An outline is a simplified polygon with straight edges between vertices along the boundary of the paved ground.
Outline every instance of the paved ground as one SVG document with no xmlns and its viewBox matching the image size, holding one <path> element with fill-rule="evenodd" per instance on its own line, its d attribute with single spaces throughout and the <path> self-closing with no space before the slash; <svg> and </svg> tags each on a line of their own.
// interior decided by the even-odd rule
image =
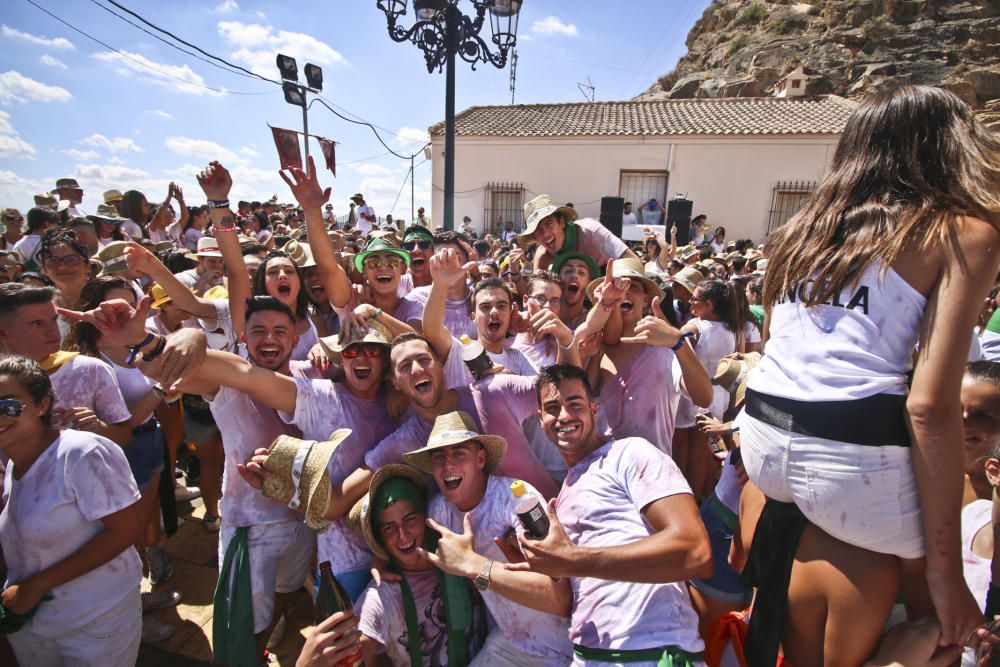
<svg viewBox="0 0 1000 667">
<path fill-rule="evenodd" d="M 137 666 L 142 667 L 197 667 L 211 665 L 212 650 L 211 646 L 213 606 L 213 596 L 217 578 L 217 534 L 206 531 L 201 520 L 204 513 L 203 506 L 199 498 L 190 504 L 180 504 L 177 511 L 186 520 L 174 536 L 165 541 L 164 545 L 173 562 L 174 575 L 161 587 L 168 590 L 180 590 L 185 596 L 180 606 L 151 613 L 152 617 L 175 628 L 175 634 L 160 645 L 145 645 L 141 647 Z M 293 666 L 304 641 L 302 630 L 311 624 L 312 614 L 311 602 L 304 589 L 294 595 L 284 637 L 271 664 L 281 666 Z M 143 579 L 143 591 L 150 590 L 148 580 Z"/>
</svg>

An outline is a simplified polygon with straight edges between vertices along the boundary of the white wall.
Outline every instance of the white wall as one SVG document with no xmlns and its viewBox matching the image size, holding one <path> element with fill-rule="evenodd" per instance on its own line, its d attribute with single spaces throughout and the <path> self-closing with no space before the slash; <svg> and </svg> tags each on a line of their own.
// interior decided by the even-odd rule
<svg viewBox="0 0 1000 667">
<path fill-rule="evenodd" d="M 598 217 L 601 196 L 618 196 L 620 170 L 667 170 L 672 143 L 675 149 L 668 184 L 668 197 L 684 192 L 694 203 L 694 214 L 705 213 L 712 225 L 726 226 L 729 238 L 751 238 L 760 243 L 765 235 L 774 185 L 780 181 L 812 181 L 820 179 L 838 139 L 837 135 L 794 135 L 753 137 L 687 136 L 680 137 L 516 138 L 456 137 L 455 219 L 458 224 L 466 214 L 481 232 L 486 184 L 492 182 L 520 182 L 525 188 L 525 201 L 538 194 L 547 193 L 560 202 L 573 202 L 582 217 Z M 443 135 L 432 137 L 433 210 L 443 212 Z"/>
</svg>

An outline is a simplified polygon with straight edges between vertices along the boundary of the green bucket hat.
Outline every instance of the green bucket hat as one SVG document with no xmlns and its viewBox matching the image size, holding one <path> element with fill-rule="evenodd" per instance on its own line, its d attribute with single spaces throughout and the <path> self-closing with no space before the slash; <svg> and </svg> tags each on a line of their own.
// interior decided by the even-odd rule
<svg viewBox="0 0 1000 667">
<path fill-rule="evenodd" d="M 354 266 L 359 272 L 363 272 L 364 263 L 367 258 L 376 254 L 392 254 L 397 256 L 402 259 L 409 268 L 411 261 L 410 254 L 406 251 L 394 245 L 384 238 L 375 237 L 367 245 L 364 251 L 357 254 L 354 259 Z"/>
<path fill-rule="evenodd" d="M 603 274 L 602 269 L 591 256 L 584 253 L 576 252 L 568 252 L 558 254 L 552 268 L 553 272 L 558 274 L 569 259 L 576 259 L 583 260 L 588 266 L 591 272 L 591 280 L 601 277 Z"/>
</svg>

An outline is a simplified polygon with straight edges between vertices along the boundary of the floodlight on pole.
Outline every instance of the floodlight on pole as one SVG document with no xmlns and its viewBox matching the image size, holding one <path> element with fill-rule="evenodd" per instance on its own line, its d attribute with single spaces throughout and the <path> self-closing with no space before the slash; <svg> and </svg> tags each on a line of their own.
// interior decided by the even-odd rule
<svg viewBox="0 0 1000 667">
<path fill-rule="evenodd" d="M 304 71 L 308 87 L 312 90 L 317 92 L 322 91 L 323 85 L 323 76 L 322 69 L 319 67 L 310 63 L 305 66 Z"/>
<path fill-rule="evenodd" d="M 296 60 L 292 57 L 282 54 L 278 54 L 276 58 L 276 63 L 283 80 L 290 81 L 298 81 L 298 72 Z"/>
</svg>

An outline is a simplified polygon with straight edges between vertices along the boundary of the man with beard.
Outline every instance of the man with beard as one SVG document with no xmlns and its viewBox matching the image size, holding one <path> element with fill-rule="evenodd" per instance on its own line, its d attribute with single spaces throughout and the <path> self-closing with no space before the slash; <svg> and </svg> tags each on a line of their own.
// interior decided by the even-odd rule
<svg viewBox="0 0 1000 667">
<path fill-rule="evenodd" d="M 563 300 L 560 312 L 560 317 L 570 328 L 574 330 L 586 320 L 588 309 L 585 301 L 586 289 L 590 282 L 600 276 L 599 268 L 592 258 L 581 253 L 565 253 L 553 266 L 553 270 L 564 283 Z"/>
<path fill-rule="evenodd" d="M 418 552 L 444 571 L 474 581 L 497 626 L 490 634 L 472 665 L 522 667 L 567 665 L 570 655 L 566 619 L 572 600 L 567 582 L 532 573 L 507 571 L 502 564 L 509 562 L 503 545 L 509 534 L 524 533 L 515 509 L 516 499 L 511 492 L 511 484 L 516 480 L 498 474 L 497 469 L 506 452 L 506 443 L 502 437 L 480 434 L 473 419 L 466 413 L 459 411 L 439 415 L 424 447 L 406 454 L 408 463 L 434 477 L 440 494 L 432 498 L 428 506 L 429 525 L 441 534 L 435 554 L 423 548 Z M 527 483 L 527 490 L 538 495 Z M 515 548 L 511 555 L 520 555 Z"/>
<path fill-rule="evenodd" d="M 524 205 L 526 229 L 521 238 L 535 241 L 540 245 L 534 254 L 533 265 L 535 269 L 548 269 L 566 253 L 574 252 L 590 255 L 600 267 L 610 259 L 628 258 L 639 259 L 622 240 L 615 236 L 595 219 L 577 219 L 578 213 L 570 206 L 560 206 L 547 195 L 539 195 Z"/>
<path fill-rule="evenodd" d="M 576 367 L 557 365 L 542 370 L 537 381 L 538 414 L 549 437 L 556 444 L 569 470 L 557 499 L 548 503 L 549 532 L 542 540 L 518 537 L 528 562 L 508 565 L 507 569 L 534 572 L 569 581 L 573 599 L 569 634 L 574 646 L 573 664 L 592 666 L 627 663 L 649 667 L 666 664 L 684 666 L 701 664 L 702 641 L 698 634 L 698 618 L 692 607 L 683 582 L 707 576 L 711 571 L 711 548 L 690 489 L 673 461 L 643 438 L 603 439 L 596 427 L 597 406 L 585 373 Z"/>
</svg>

